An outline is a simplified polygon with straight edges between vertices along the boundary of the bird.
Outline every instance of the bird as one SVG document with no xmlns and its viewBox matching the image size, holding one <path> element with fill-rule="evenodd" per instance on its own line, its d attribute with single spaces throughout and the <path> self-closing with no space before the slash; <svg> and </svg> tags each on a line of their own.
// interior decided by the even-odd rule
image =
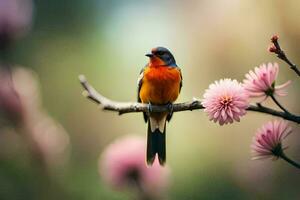
<svg viewBox="0 0 300 200">
<path fill-rule="evenodd" d="M 152 51 L 145 56 L 149 57 L 149 61 L 141 71 L 138 80 L 138 102 L 148 104 L 148 112 L 144 112 L 143 114 L 145 122 L 148 123 L 147 137 L 146 162 L 148 166 L 151 166 L 155 159 L 157 153 L 158 156 L 159 164 L 163 166 L 166 161 L 166 122 L 171 120 L 173 113 L 173 102 L 175 102 L 178 97 L 182 87 L 182 76 L 181 69 L 177 65 L 174 57 L 168 49 L 164 47 L 157 47 L 150 50 Z M 151 105 L 168 105 L 169 112 L 151 112 Z"/>
</svg>

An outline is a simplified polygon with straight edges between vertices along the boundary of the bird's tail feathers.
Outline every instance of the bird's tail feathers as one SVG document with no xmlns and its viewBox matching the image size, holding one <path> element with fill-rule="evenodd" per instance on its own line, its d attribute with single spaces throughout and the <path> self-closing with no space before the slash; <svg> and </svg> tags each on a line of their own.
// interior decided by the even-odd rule
<svg viewBox="0 0 300 200">
<path fill-rule="evenodd" d="M 160 122 L 155 125 L 158 125 L 154 127 L 155 123 L 151 117 L 148 123 L 147 143 L 147 163 L 148 165 L 152 165 L 155 159 L 157 153 L 160 165 L 164 165 L 166 160 L 166 117 L 163 118 L 163 119 L 159 121 Z"/>
</svg>

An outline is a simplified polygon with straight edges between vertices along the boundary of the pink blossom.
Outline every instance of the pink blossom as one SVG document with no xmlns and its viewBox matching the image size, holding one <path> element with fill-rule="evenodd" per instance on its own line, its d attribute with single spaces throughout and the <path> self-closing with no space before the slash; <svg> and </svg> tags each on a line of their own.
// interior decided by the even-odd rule
<svg viewBox="0 0 300 200">
<path fill-rule="evenodd" d="M 268 47 L 268 51 L 272 53 L 275 53 L 277 50 L 276 46 L 274 44 L 270 44 Z"/>
<path fill-rule="evenodd" d="M 271 37 L 271 42 L 277 42 L 279 38 L 279 36 L 275 34 Z"/>
<path fill-rule="evenodd" d="M 18 95 L 22 109 L 22 120 L 21 124 L 24 131 L 24 135 L 29 143 L 31 149 L 42 164 L 44 164 L 48 171 L 52 169 L 52 168 L 61 167 L 65 164 L 68 159 L 69 155 L 70 142 L 68 133 L 65 130 L 62 125 L 49 116 L 47 112 L 43 108 L 41 100 L 39 86 L 40 84 L 36 75 L 33 71 L 19 67 L 12 70 L 12 80 L 15 90 Z"/>
<path fill-rule="evenodd" d="M 275 86 L 275 82 L 277 78 L 279 70 L 279 67 L 277 63 L 271 64 L 273 63 L 268 63 L 267 65 L 265 64 L 260 65 L 259 67 L 255 67 L 254 71 L 252 70 L 251 70 L 245 75 L 246 79 L 244 79 L 243 84 L 244 87 L 249 94 L 250 97 L 258 97 L 263 98 L 264 101 L 268 96 L 275 94 L 279 96 L 283 96 L 287 95 L 286 91 L 284 90 L 290 83 L 290 81 L 278 86 Z"/>
<path fill-rule="evenodd" d="M 212 84 L 210 84 L 209 88 L 205 91 L 204 98 L 201 104 L 205 107 L 204 111 L 208 114 L 210 120 L 212 120 L 215 122 L 219 122 L 220 125 L 231 123 L 235 120 L 236 121 L 240 121 L 240 117 L 244 115 L 249 104 L 248 101 L 248 96 L 241 84 L 237 82 L 239 81 L 228 79 L 222 79 Z"/>
<path fill-rule="evenodd" d="M 0 0 L 0 36 L 3 37 L 8 37 L 4 39 L 14 39 L 22 35 L 27 32 L 31 25 L 32 15 L 33 5 L 32 0 Z"/>
<path fill-rule="evenodd" d="M 146 144 L 144 139 L 139 137 L 132 136 L 126 137 L 118 140 L 108 146 L 102 155 L 99 161 L 99 172 L 102 177 L 107 184 L 116 189 L 123 189 L 129 186 L 139 186 L 137 188 L 148 195 L 154 196 L 162 194 L 167 187 L 168 183 L 169 168 L 160 166 L 156 159 L 152 167 L 147 167 L 145 160 L 145 154 Z"/>
<path fill-rule="evenodd" d="M 274 120 L 276 121 L 271 121 L 263 125 L 257 132 L 253 139 L 253 142 L 251 146 L 254 154 L 253 159 L 258 159 L 265 158 L 274 157 L 278 158 L 282 152 L 287 147 L 282 147 L 282 140 L 292 132 L 292 128 L 288 126 L 288 123 L 282 120 Z"/>
<path fill-rule="evenodd" d="M 10 120 L 17 122 L 21 119 L 22 115 L 22 107 L 21 102 L 19 96 L 16 91 L 12 80 L 11 74 L 8 70 L 2 69 L 0 69 L 0 116 L 3 114 Z"/>
</svg>

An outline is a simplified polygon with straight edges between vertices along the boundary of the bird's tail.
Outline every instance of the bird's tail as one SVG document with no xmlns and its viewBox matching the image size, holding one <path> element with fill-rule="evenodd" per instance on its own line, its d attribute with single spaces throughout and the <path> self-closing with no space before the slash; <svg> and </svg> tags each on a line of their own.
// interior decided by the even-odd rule
<svg viewBox="0 0 300 200">
<path fill-rule="evenodd" d="M 152 165 L 155 159 L 157 153 L 158 157 L 160 165 L 164 165 L 166 160 L 166 117 L 164 117 L 158 122 L 150 117 L 149 121 L 148 122 L 147 144 L 147 163 L 148 165 Z"/>
</svg>

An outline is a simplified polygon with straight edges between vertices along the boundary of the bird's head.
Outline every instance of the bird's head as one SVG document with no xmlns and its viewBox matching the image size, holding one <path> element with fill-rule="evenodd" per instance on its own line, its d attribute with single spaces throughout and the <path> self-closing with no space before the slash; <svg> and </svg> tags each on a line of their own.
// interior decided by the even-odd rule
<svg viewBox="0 0 300 200">
<path fill-rule="evenodd" d="M 151 53 L 146 54 L 147 58 L 148 56 L 150 60 L 150 65 L 157 66 L 176 66 L 176 62 L 174 57 L 170 51 L 166 48 L 162 47 L 156 47 L 151 50 Z"/>
</svg>

